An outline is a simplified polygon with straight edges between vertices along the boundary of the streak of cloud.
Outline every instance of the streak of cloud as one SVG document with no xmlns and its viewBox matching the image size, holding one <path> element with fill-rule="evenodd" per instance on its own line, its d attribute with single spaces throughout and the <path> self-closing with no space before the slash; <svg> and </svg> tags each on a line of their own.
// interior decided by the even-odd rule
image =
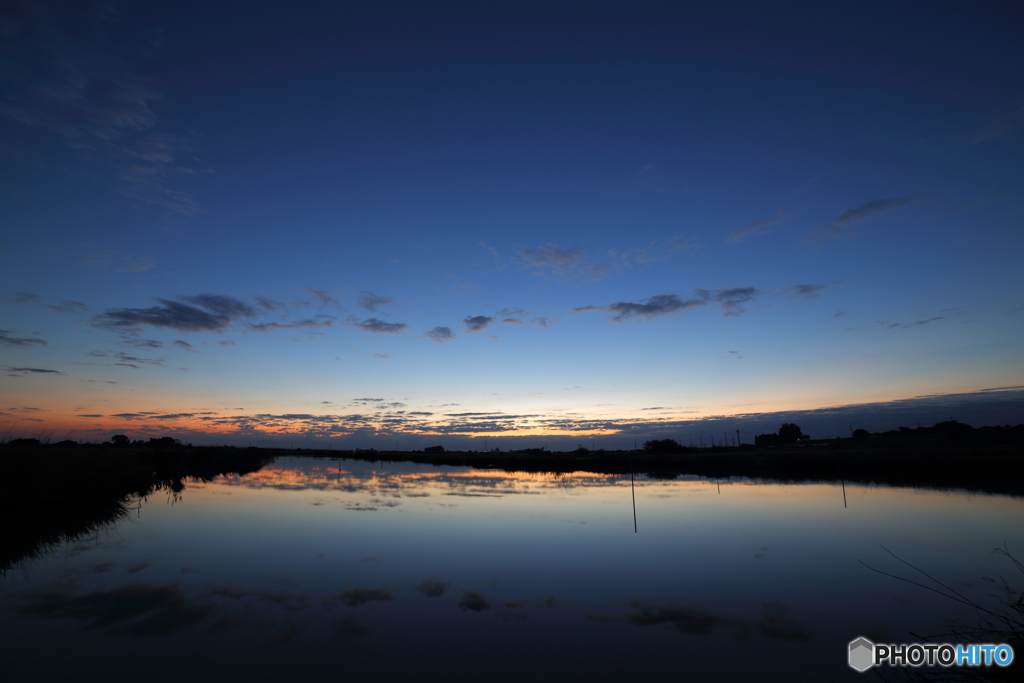
<svg viewBox="0 0 1024 683">
<path fill-rule="evenodd" d="M 675 294 L 661 294 L 636 302 L 617 302 L 603 306 L 587 306 L 575 308 L 573 312 L 603 311 L 614 314 L 610 319 L 614 322 L 622 323 L 635 318 L 648 319 L 704 307 L 711 303 L 718 303 L 726 316 L 739 316 L 745 312 L 745 305 L 756 302 L 761 293 L 754 287 L 741 287 L 715 290 L 708 290 L 699 288 L 692 290 L 693 297 L 684 300 Z"/>
<path fill-rule="evenodd" d="M 729 243 L 737 243 L 751 237 L 767 234 L 771 232 L 772 227 L 790 218 L 792 215 L 782 209 L 773 217 L 735 228 L 728 239 Z"/>
<path fill-rule="evenodd" d="M 44 299 L 42 297 L 34 294 L 23 292 L 13 292 L 9 293 L 0 293 L 0 299 L 4 304 L 12 306 L 22 306 L 35 304 L 40 302 Z"/>
<path fill-rule="evenodd" d="M 17 375 L 10 375 L 14 376 L 26 374 L 56 374 L 61 375 L 66 374 L 60 371 L 48 369 L 21 367 L 17 367 L 5 366 L 5 369 L 10 373 L 17 373 Z"/>
<path fill-rule="evenodd" d="M 997 139 L 1014 134 L 1024 128 L 1024 106 L 1023 106 L 997 119 L 987 126 L 977 131 L 969 137 L 968 142 L 974 144 Z"/>
<path fill-rule="evenodd" d="M 57 305 L 49 305 L 45 307 L 58 313 L 70 314 L 83 313 L 89 310 L 89 306 L 81 302 L 72 300 L 66 300 Z"/>
<path fill-rule="evenodd" d="M 376 333 L 399 334 L 409 326 L 404 323 L 390 323 L 382 321 L 376 318 L 370 318 L 360 322 L 351 320 L 345 324 L 357 327 L 367 332 Z"/>
<path fill-rule="evenodd" d="M 14 333 L 9 330 L 0 330 L 0 344 L 16 347 L 47 346 L 46 340 L 38 338 L 27 338 L 10 336 Z"/>
<path fill-rule="evenodd" d="M 786 288 L 781 292 L 788 295 L 788 298 L 792 298 L 806 300 L 810 300 L 818 298 L 823 290 L 835 284 L 839 284 L 839 281 L 832 281 L 834 282 L 819 284 L 808 284 L 796 285 Z"/>
<path fill-rule="evenodd" d="M 592 280 L 599 280 L 607 274 L 607 267 L 596 264 L 585 257 L 579 247 L 561 248 L 557 245 L 552 243 L 544 243 L 534 250 L 525 249 L 519 250 L 518 255 L 526 267 L 534 269 L 545 277 L 560 280 L 577 279 Z"/>
<path fill-rule="evenodd" d="M 801 241 L 807 244 L 822 246 L 839 238 L 850 234 L 850 226 L 860 222 L 893 210 L 907 206 L 920 201 L 924 196 L 919 194 L 902 197 L 892 197 L 869 201 L 855 208 L 843 210 L 835 219 L 804 236 Z"/>
<path fill-rule="evenodd" d="M 133 66 L 153 56 L 158 44 L 151 35 L 137 33 L 132 46 L 112 37 L 111 30 L 122 15 L 101 2 L 72 3 L 20 3 L 10 6 L 5 21 L 4 39 L 0 45 L 0 68 L 4 73 L 4 87 L 0 92 L 0 113 L 10 122 L 50 134 L 73 153 L 88 175 L 141 204 L 190 217 L 200 210 L 193 194 L 179 188 L 181 180 L 207 170 L 194 168 L 190 137 L 162 131 L 152 105 L 164 97 L 147 84 Z"/>
<path fill-rule="evenodd" d="M 378 307 L 395 303 L 394 299 L 387 296 L 381 296 L 368 292 L 363 292 L 358 299 L 361 306 L 372 312 L 376 312 Z"/>
<path fill-rule="evenodd" d="M 251 306 L 230 296 L 214 294 L 201 294 L 203 295 L 178 297 L 181 301 L 162 299 L 156 299 L 161 305 L 143 309 L 137 308 L 121 308 L 107 309 L 93 319 L 93 324 L 98 327 L 131 331 L 138 331 L 144 325 L 169 328 L 181 331 L 220 331 L 227 328 L 235 320 L 253 316 L 257 312 Z"/>
</svg>

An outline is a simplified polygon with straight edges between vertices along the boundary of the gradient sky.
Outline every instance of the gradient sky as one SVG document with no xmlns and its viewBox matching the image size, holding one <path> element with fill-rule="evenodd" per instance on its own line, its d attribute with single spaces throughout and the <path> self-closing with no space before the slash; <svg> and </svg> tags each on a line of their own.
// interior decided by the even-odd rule
<svg viewBox="0 0 1024 683">
<path fill-rule="evenodd" d="M 1002 407 L 968 414 L 974 425 L 1024 421 L 1024 12 L 1018 3 L 687 3 L 449 3 L 175 2 L 9 2 L 0 17 L 0 430 L 6 435 L 85 439 L 171 435 L 198 442 L 394 447 L 570 444 L 628 447 L 638 437 L 704 434 L 707 419 L 751 434 L 776 417 L 829 409 L 837 418 L 819 429 L 847 432 L 846 406 L 910 406 L 900 425 L 950 418 L 946 394 Z M 898 426 L 878 411 L 858 426 L 880 431 Z"/>
</svg>

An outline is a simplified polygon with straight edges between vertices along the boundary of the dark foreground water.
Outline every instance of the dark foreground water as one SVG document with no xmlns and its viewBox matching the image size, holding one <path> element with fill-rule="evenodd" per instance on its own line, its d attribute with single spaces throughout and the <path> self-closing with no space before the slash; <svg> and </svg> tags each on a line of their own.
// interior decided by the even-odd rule
<svg viewBox="0 0 1024 683">
<path fill-rule="evenodd" d="M 0 670 L 4 681 L 87 680 L 203 681 L 210 680 L 528 680 L 591 681 L 733 680 L 806 681 L 878 680 L 872 672 L 857 674 L 846 663 L 846 645 L 859 635 L 882 643 L 917 641 L 910 633 L 941 634 L 943 618 L 977 619 L 973 609 L 863 566 L 929 583 L 881 546 L 982 604 L 997 605 L 999 576 L 1020 588 L 1024 577 L 992 549 L 1004 546 L 1024 557 L 1024 501 L 1007 497 L 846 485 L 839 484 L 785 485 L 745 481 L 635 480 L 636 531 L 630 478 L 594 474 L 536 475 L 409 464 L 285 458 L 251 475 L 229 476 L 150 496 L 128 520 L 7 571 L 0 594 Z"/>
</svg>

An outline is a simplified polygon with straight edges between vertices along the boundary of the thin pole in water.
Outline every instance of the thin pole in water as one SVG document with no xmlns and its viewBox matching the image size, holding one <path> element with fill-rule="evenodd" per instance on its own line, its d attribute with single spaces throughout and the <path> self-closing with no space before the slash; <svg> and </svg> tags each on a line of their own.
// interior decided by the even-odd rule
<svg viewBox="0 0 1024 683">
<path fill-rule="evenodd" d="M 637 533 L 637 524 L 636 518 L 635 497 L 634 477 L 633 466 L 633 461 L 631 457 L 631 492 L 633 505 L 634 527 L 634 532 Z"/>
<path fill-rule="evenodd" d="M 843 493 L 844 503 L 844 508 L 847 508 L 847 502 L 845 490 L 845 481 L 841 479 Z"/>
</svg>

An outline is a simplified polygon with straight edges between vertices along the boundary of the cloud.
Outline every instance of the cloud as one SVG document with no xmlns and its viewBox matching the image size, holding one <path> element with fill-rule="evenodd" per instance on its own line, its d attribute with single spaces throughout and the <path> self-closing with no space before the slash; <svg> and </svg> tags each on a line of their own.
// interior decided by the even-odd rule
<svg viewBox="0 0 1024 683">
<path fill-rule="evenodd" d="M 713 291 L 699 288 L 692 290 L 693 297 L 685 300 L 674 294 L 657 295 L 638 302 L 618 302 L 603 306 L 586 306 L 573 309 L 577 313 L 593 311 L 603 311 L 615 314 L 610 319 L 614 322 L 624 322 L 633 318 L 653 318 L 706 306 L 710 303 L 718 303 L 726 316 L 739 316 L 745 312 L 745 305 L 756 301 L 762 292 L 752 287 L 718 289 Z"/>
<path fill-rule="evenodd" d="M 833 282 L 821 284 L 813 284 L 795 285 L 791 287 L 783 289 L 782 292 L 788 294 L 788 298 L 793 298 L 805 300 L 817 299 L 821 291 L 830 286 L 839 283 L 839 281 L 833 281 Z"/>
<path fill-rule="evenodd" d="M 61 375 L 66 374 L 60 371 L 45 369 L 22 367 L 17 367 L 5 366 L 5 369 L 10 373 L 17 373 L 17 375 L 11 375 L 15 376 L 28 373 L 43 374 L 57 374 Z"/>
<path fill-rule="evenodd" d="M 616 267 L 629 269 L 634 265 L 641 265 L 666 260 L 678 252 L 697 248 L 700 244 L 695 240 L 684 240 L 676 235 L 662 242 L 652 241 L 644 247 L 621 251 L 610 249 L 608 253 Z"/>
<path fill-rule="evenodd" d="M 89 176 L 141 204 L 184 215 L 194 215 L 200 208 L 191 194 L 179 188 L 181 179 L 196 176 L 193 157 L 190 138 L 162 131 L 152 105 L 164 97 L 148 85 L 135 66 L 153 57 L 158 45 L 151 31 L 111 34 L 110 29 L 124 14 L 98 2 L 58 3 L 20 3 L 9 7 L 0 54 L 5 86 L 0 93 L 0 116 L 36 131 L 36 135 L 47 134 L 70 150 L 78 162 L 49 159 L 60 170 Z"/>
<path fill-rule="evenodd" d="M 493 318 L 488 316 L 479 315 L 477 316 L 469 316 L 464 319 L 463 322 L 470 333 L 484 330 L 493 320 Z"/>
<path fill-rule="evenodd" d="M 707 301 L 701 298 L 696 299 L 684 300 L 673 294 L 663 294 L 654 296 L 637 303 L 629 302 L 617 302 L 604 307 L 603 310 L 613 313 L 612 320 L 616 322 L 623 322 L 635 317 L 652 318 L 707 305 Z"/>
<path fill-rule="evenodd" d="M 68 314 L 83 313 L 89 309 L 89 306 L 81 302 L 70 300 L 66 300 L 58 305 L 48 305 L 47 308 L 56 312 Z"/>
<path fill-rule="evenodd" d="M 1024 106 L 1023 106 L 999 118 L 987 126 L 975 132 L 967 141 L 973 144 L 996 139 L 1013 134 L 1024 128 Z"/>
<path fill-rule="evenodd" d="M 123 344 L 141 348 L 151 348 L 156 349 L 163 348 L 164 344 L 158 340 L 146 339 L 136 339 L 128 338 L 122 341 Z"/>
<path fill-rule="evenodd" d="M 712 292 L 707 290 L 695 289 L 694 292 L 708 301 L 719 303 L 726 316 L 741 316 L 745 311 L 744 304 L 753 303 L 761 293 L 753 287 L 742 287 L 716 290 Z"/>
<path fill-rule="evenodd" d="M 443 595 L 449 585 L 449 581 L 435 577 L 431 577 L 424 580 L 413 588 L 427 597 L 439 597 Z"/>
<path fill-rule="evenodd" d="M 120 352 L 114 355 L 120 361 L 119 365 L 124 364 L 139 363 L 160 366 L 164 366 L 166 361 L 162 358 L 156 359 L 136 357 L 137 356 L 131 356 L 122 352 Z M 138 367 L 134 365 L 131 365 L 131 367 Z"/>
<path fill-rule="evenodd" d="M 220 345 L 225 347 L 236 346 L 236 342 L 232 340 L 225 340 L 218 342 Z"/>
<path fill-rule="evenodd" d="M 42 297 L 34 294 L 22 292 L 14 292 L 10 293 L 0 293 L 0 299 L 5 305 L 16 306 L 30 305 L 43 301 Z"/>
<path fill-rule="evenodd" d="M 443 326 L 438 326 L 425 333 L 427 337 L 436 342 L 443 343 L 455 339 L 456 337 L 450 328 Z"/>
<path fill-rule="evenodd" d="M 283 329 L 312 328 L 318 328 L 331 327 L 337 319 L 336 317 L 324 314 L 320 314 L 311 319 L 302 320 L 292 323 L 287 323 L 283 324 L 275 322 L 257 323 L 251 323 L 245 326 L 250 330 L 256 332 L 266 332 Z"/>
<path fill-rule="evenodd" d="M 181 301 L 162 299 L 156 299 L 161 305 L 144 309 L 132 308 L 122 308 L 108 309 L 93 319 L 96 326 L 112 329 L 137 330 L 142 326 L 163 327 L 189 332 L 200 331 L 221 331 L 238 319 L 253 316 L 257 311 L 250 306 L 230 296 L 211 294 L 178 297 Z"/>
<path fill-rule="evenodd" d="M 562 280 L 567 279 L 576 279 L 597 280 L 607 275 L 607 267 L 598 265 L 585 258 L 578 247 L 563 249 L 552 243 L 544 243 L 535 250 L 519 250 L 518 255 L 525 263 L 525 267 L 536 269 L 545 277 Z"/>
<path fill-rule="evenodd" d="M 84 258 L 84 264 L 92 269 L 103 270 L 111 269 L 117 272 L 142 272 L 152 268 L 156 265 L 148 258 L 142 258 L 113 249 L 91 251 Z"/>
<path fill-rule="evenodd" d="M 735 228 L 728 240 L 731 243 L 737 243 L 744 240 L 749 237 L 767 234 L 771 232 L 771 227 L 780 223 L 791 217 L 789 213 L 780 209 L 776 216 L 772 218 L 762 220 Z"/>
<path fill-rule="evenodd" d="M 261 295 L 257 295 L 253 297 L 256 301 L 260 309 L 261 309 L 265 312 L 275 312 L 287 310 L 287 306 L 285 304 Z"/>
<path fill-rule="evenodd" d="M 469 610 L 479 612 L 491 609 L 491 605 L 483 595 L 476 591 L 464 589 L 463 595 L 458 604 L 463 611 Z"/>
<path fill-rule="evenodd" d="M 355 607 L 371 601 L 389 601 L 393 599 L 392 594 L 382 588 L 357 588 L 344 591 L 343 593 L 333 598 L 339 600 L 350 607 Z"/>
<path fill-rule="evenodd" d="M 368 292 L 360 294 L 359 301 L 360 305 L 372 312 L 376 312 L 379 306 L 393 304 L 395 299 L 385 296 L 381 296 Z"/>
<path fill-rule="evenodd" d="M 843 210 L 835 219 L 804 236 L 801 241 L 807 244 L 816 244 L 821 246 L 848 234 L 850 226 L 859 222 L 890 211 L 907 206 L 921 200 L 924 195 L 910 195 L 903 197 L 891 197 L 866 202 L 857 208 Z"/>
<path fill-rule="evenodd" d="M 936 316 L 927 319 L 923 319 L 907 323 L 903 323 L 890 321 L 877 321 L 884 327 L 896 331 L 913 327 L 919 327 L 934 322 L 946 319 L 946 316 Z"/>
<path fill-rule="evenodd" d="M 370 318 L 361 322 L 351 321 L 346 324 L 358 327 L 367 332 L 376 333 L 380 333 L 399 334 L 409 326 L 404 323 L 388 323 L 375 318 Z"/>
<path fill-rule="evenodd" d="M 174 340 L 173 344 L 178 347 L 188 351 L 197 352 L 193 346 L 187 342 L 180 340 Z"/>
<path fill-rule="evenodd" d="M 48 346 L 47 342 L 43 339 L 14 337 L 10 336 L 13 332 L 9 330 L 0 330 L 0 344 L 17 347 L 29 347 L 34 345 L 43 346 Z"/>
<path fill-rule="evenodd" d="M 899 198 L 886 198 L 867 202 L 857 208 L 844 210 L 831 224 L 837 227 L 844 227 L 875 215 L 911 204 L 921 199 L 922 195 L 913 195 Z"/>
<path fill-rule="evenodd" d="M 331 304 L 338 306 L 337 301 L 330 296 L 326 291 L 306 288 L 306 291 L 317 300 L 320 304 L 325 305 Z"/>
</svg>

